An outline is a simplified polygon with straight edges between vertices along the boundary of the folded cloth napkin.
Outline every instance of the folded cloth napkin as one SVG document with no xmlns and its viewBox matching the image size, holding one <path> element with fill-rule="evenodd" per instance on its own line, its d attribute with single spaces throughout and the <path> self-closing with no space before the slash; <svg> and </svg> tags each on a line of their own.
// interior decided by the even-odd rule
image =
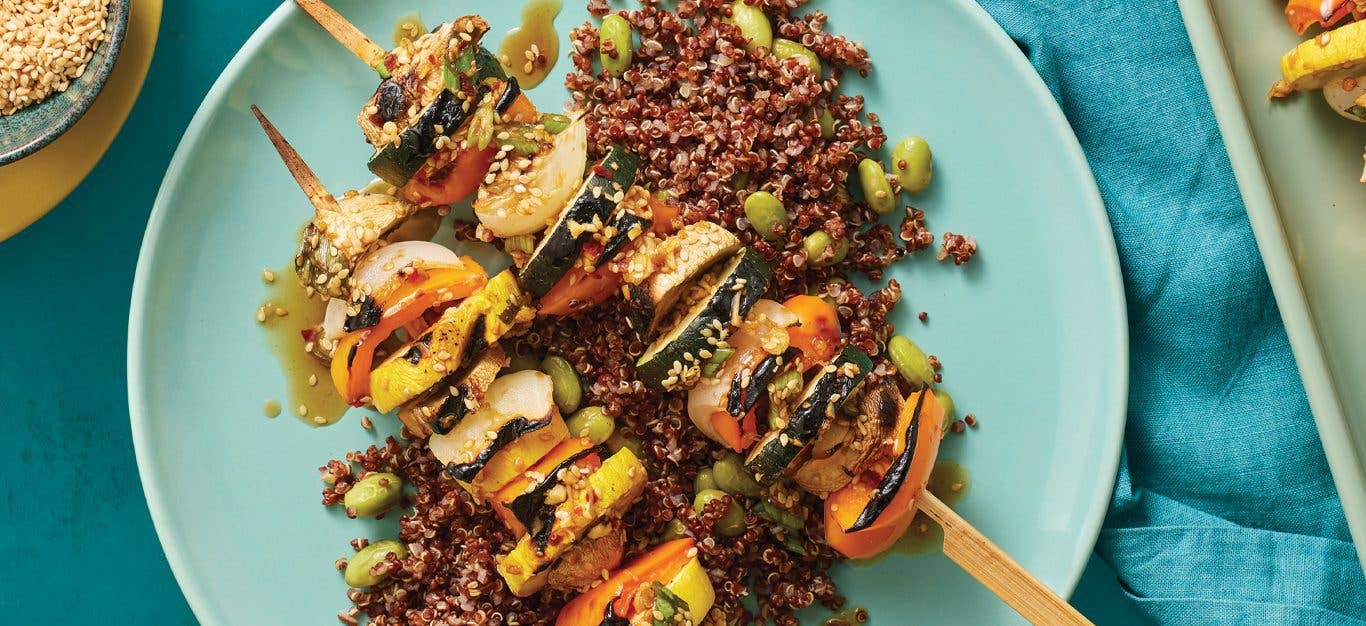
<svg viewBox="0 0 1366 626">
<path fill-rule="evenodd" d="M 1358 563 L 1289 346 L 1175 0 L 978 0 L 1026 52 L 1071 121 L 1097 179 L 1115 231 L 1128 301 L 1132 352 L 1128 423 L 1118 483 L 1096 551 L 1117 571 L 1121 583 L 1147 615 L 1165 624 L 1366 624 L 1366 579 Z"/>
</svg>

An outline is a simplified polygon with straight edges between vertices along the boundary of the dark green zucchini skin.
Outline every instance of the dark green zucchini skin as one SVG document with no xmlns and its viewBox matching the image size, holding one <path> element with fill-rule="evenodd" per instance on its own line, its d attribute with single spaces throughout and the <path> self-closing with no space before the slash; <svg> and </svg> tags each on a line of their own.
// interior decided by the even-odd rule
<svg viewBox="0 0 1366 626">
<path fill-rule="evenodd" d="M 767 485 L 779 478 L 815 438 L 830 414 L 837 412 L 853 391 L 871 372 L 873 365 L 867 354 L 853 347 L 847 347 L 825 368 L 834 367 L 834 371 L 821 371 L 806 387 L 798 404 L 783 429 L 768 432 L 746 459 L 746 468 L 762 484 Z M 843 370 L 846 364 L 855 364 L 858 372 L 848 376 Z"/>
<path fill-rule="evenodd" d="M 674 328 L 665 329 L 637 362 L 637 378 L 647 385 L 662 390 L 668 388 L 664 383 L 670 376 L 675 362 L 685 366 L 700 367 L 702 360 L 697 355 L 701 350 L 710 348 L 704 329 L 715 333 L 715 322 L 730 329 L 733 313 L 743 318 L 766 291 L 772 278 L 772 269 L 754 250 L 743 246 L 733 259 L 724 262 L 721 270 L 726 272 L 707 300 L 706 305 L 693 317 L 678 322 L 686 327 L 671 340 Z M 738 310 L 733 302 L 737 297 L 739 301 Z"/>
<path fill-rule="evenodd" d="M 767 396 L 767 387 L 778 372 L 782 370 L 784 365 L 791 363 L 800 351 L 795 348 L 790 348 L 782 354 L 766 356 L 751 372 L 738 372 L 732 382 L 727 401 L 727 411 L 730 415 L 740 418 L 750 411 L 762 398 Z M 748 384 L 745 384 L 745 373 L 749 373 Z"/>
<path fill-rule="evenodd" d="M 403 186 L 437 150 L 436 141 L 439 136 L 453 136 L 472 115 L 475 107 L 464 108 L 464 100 L 446 88 L 422 111 L 414 124 L 399 133 L 399 143 L 386 145 L 374 153 L 367 164 L 372 173 L 391 185 Z M 484 79 L 492 78 L 508 83 L 500 99 L 501 111 L 506 110 L 521 92 L 514 79 L 509 79 L 492 53 L 481 47 L 475 55 L 476 72 L 473 78 L 476 86 L 475 104 L 491 89 Z M 439 125 L 444 132 L 440 134 L 435 131 Z"/>
<path fill-rule="evenodd" d="M 863 381 L 873 368 L 871 358 L 859 349 L 850 346 L 845 348 L 826 368 L 834 365 L 835 371 L 822 371 L 808 386 L 784 430 L 791 437 L 807 443 L 814 439 L 830 413 L 839 409 L 857 385 Z M 844 373 L 844 368 L 848 363 L 857 366 L 857 373 L 851 376 Z"/>
<path fill-rule="evenodd" d="M 806 446 L 803 442 L 790 438 L 782 430 L 772 430 L 767 433 L 751 451 L 745 461 L 746 470 L 762 485 L 766 486 L 775 482 L 801 453 Z"/>
<path fill-rule="evenodd" d="M 853 525 L 845 532 L 855 532 L 866 529 L 871 526 L 891 502 L 906 480 L 913 461 L 918 440 L 918 435 L 924 399 L 929 387 L 925 385 L 921 389 L 907 430 L 905 434 L 906 445 L 902 453 L 898 456 L 879 482 L 874 494 Z"/>
<path fill-rule="evenodd" d="M 643 285 L 628 284 L 623 285 L 624 300 L 628 303 L 626 318 L 627 325 L 642 339 L 648 339 L 647 335 L 653 318 L 654 304 L 653 299 L 649 296 L 647 288 Z"/>
<path fill-rule="evenodd" d="M 606 458 L 609 454 L 605 446 L 594 446 L 578 453 L 566 459 L 553 469 L 530 491 L 519 496 L 509 503 L 508 508 L 518 520 L 530 529 L 540 510 L 546 508 L 555 509 L 554 505 L 546 504 L 545 499 L 546 493 L 553 487 L 561 482 L 557 477 L 560 471 L 570 467 L 582 459 L 592 454 L 597 454 L 602 458 Z"/>
<path fill-rule="evenodd" d="M 623 211 L 611 222 L 616 230 L 615 234 L 605 243 L 603 249 L 592 263 L 595 269 L 610 261 L 642 234 L 649 230 L 653 223 L 651 219 L 639 216 L 628 212 Z"/>
<path fill-rule="evenodd" d="M 549 426 L 552 420 L 547 419 L 533 420 L 523 417 L 517 417 L 505 423 L 499 428 L 493 441 L 478 454 L 474 460 L 464 464 L 451 463 L 446 466 L 445 472 L 459 480 L 472 481 L 487 464 L 493 456 L 520 438 Z"/>
<path fill-rule="evenodd" d="M 613 147 L 600 163 L 590 168 L 589 175 L 574 198 L 549 230 L 517 277 L 524 288 L 538 297 L 545 295 L 575 264 L 585 243 L 592 235 L 589 231 L 572 233 L 570 223 L 589 224 L 595 221 L 606 222 L 618 205 L 617 198 L 634 183 L 638 162 L 636 157 L 620 147 Z"/>
</svg>

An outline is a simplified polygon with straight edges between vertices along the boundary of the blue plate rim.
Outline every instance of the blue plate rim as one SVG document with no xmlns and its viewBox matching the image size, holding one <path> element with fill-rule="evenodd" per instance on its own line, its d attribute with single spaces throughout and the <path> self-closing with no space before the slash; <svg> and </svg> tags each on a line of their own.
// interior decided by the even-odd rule
<svg viewBox="0 0 1366 626">
<path fill-rule="evenodd" d="M 57 124 L 45 129 L 30 141 L 6 152 L 0 152 L 0 166 L 16 162 L 45 147 L 63 135 L 82 119 L 104 88 L 118 61 L 125 36 L 131 7 L 131 0 L 111 0 L 110 10 L 114 17 L 113 26 L 105 42 L 104 59 L 100 65 L 87 68 L 87 72 L 96 72 L 92 87 L 82 92 L 72 108 L 62 116 Z M 32 106 L 42 106 L 41 102 Z"/>
<path fill-rule="evenodd" d="M 229 87 L 247 66 L 247 61 L 295 10 L 291 1 L 285 0 L 261 24 L 234 55 L 205 96 L 178 144 L 155 200 L 140 249 L 130 300 L 127 372 L 130 423 L 140 481 L 157 536 L 175 578 L 196 618 L 207 626 L 218 626 L 218 616 L 210 612 L 200 579 L 193 574 L 178 543 L 170 539 L 174 528 L 158 481 L 153 478 L 153 450 L 146 418 L 144 344 L 145 307 L 151 287 L 151 276 L 157 263 L 156 247 L 169 212 L 168 201 L 180 185 L 180 174 L 191 155 L 191 147 L 200 141 L 215 111 L 226 98 Z M 1096 181 L 1073 129 L 1040 76 L 1019 51 L 1004 29 L 973 0 L 953 0 L 993 35 L 982 43 L 994 46 L 1018 72 L 1023 73 L 1034 95 L 1048 102 L 1045 122 L 1054 125 L 1065 140 L 1060 148 L 1081 177 L 1077 182 L 1089 200 L 1086 213 L 1090 216 L 1103 252 L 1099 260 L 1108 279 L 1102 289 L 1109 292 L 1118 331 L 1108 352 L 1114 357 L 1112 387 L 1115 392 L 1110 439 L 1098 444 L 1111 463 L 1097 469 L 1106 480 L 1098 481 L 1090 512 L 1077 536 L 1084 539 L 1070 558 L 1069 577 L 1055 591 L 1065 598 L 1072 594 L 1089 559 L 1109 505 L 1118 469 L 1126 420 L 1129 373 L 1128 315 L 1120 264 L 1109 218 Z"/>
</svg>

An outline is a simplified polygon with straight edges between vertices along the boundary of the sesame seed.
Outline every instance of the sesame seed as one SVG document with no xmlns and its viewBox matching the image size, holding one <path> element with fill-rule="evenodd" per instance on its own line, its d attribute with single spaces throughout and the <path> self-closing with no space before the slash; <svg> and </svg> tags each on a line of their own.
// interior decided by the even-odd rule
<svg viewBox="0 0 1366 626">
<path fill-rule="evenodd" d="M 262 269 L 262 278 L 264 282 L 268 283 L 272 283 L 275 281 L 276 277 L 275 273 L 269 269 Z"/>
</svg>

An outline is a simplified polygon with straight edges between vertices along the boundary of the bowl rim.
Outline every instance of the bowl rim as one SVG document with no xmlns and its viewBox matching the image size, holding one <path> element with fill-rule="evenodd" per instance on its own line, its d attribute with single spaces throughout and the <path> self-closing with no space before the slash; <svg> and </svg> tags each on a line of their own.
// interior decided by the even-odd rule
<svg viewBox="0 0 1366 626">
<path fill-rule="evenodd" d="M 84 116 L 105 86 L 119 57 L 126 33 L 131 0 L 110 0 L 108 10 L 108 34 L 105 41 L 104 57 L 98 65 L 87 67 L 86 72 L 96 72 L 89 88 L 79 92 L 73 106 L 52 125 L 43 129 L 27 142 L 7 151 L 0 151 L 0 167 L 12 163 L 30 155 L 48 145 L 64 134 Z M 43 101 L 31 106 L 41 106 Z"/>
</svg>

